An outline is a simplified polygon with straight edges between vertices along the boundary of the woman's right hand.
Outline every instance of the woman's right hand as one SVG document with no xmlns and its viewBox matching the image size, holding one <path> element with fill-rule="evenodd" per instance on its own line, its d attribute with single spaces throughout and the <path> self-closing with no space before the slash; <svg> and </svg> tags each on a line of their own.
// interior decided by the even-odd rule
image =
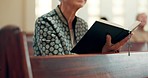
<svg viewBox="0 0 148 78">
<path fill-rule="evenodd" d="M 119 53 L 120 48 L 126 43 L 127 43 L 130 38 L 131 38 L 132 34 L 130 34 L 122 40 L 116 43 L 117 44 L 112 44 L 111 41 L 111 36 L 109 35 L 106 36 L 106 42 L 102 50 L 102 54 L 108 54 L 115 53 Z"/>
</svg>

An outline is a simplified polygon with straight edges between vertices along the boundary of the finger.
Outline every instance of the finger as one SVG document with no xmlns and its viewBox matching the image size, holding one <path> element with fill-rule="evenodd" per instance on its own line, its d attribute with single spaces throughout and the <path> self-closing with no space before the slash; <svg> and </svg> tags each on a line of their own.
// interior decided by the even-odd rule
<svg viewBox="0 0 148 78">
<path fill-rule="evenodd" d="M 130 36 L 134 35 L 134 32 L 132 32 L 128 35 L 132 35 Z"/>
<path fill-rule="evenodd" d="M 133 32 L 127 36 L 129 37 L 130 39 L 131 37 L 134 33 Z"/>
<path fill-rule="evenodd" d="M 112 36 L 108 35 L 106 37 L 106 45 L 111 46 L 112 42 L 111 44 L 111 37 Z"/>
<path fill-rule="evenodd" d="M 122 40 L 111 47 L 113 50 L 116 50 L 123 46 L 126 42 L 127 43 L 130 38 L 132 34 L 130 34 Z"/>
</svg>

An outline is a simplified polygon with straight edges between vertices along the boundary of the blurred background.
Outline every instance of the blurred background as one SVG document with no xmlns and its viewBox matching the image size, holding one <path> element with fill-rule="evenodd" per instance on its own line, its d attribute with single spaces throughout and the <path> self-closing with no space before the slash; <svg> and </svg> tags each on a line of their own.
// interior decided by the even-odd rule
<svg viewBox="0 0 148 78">
<path fill-rule="evenodd" d="M 148 14 L 148 0 L 87 0 L 87 4 L 82 8 L 78 11 L 77 16 L 78 16 L 84 19 L 87 21 L 89 26 L 91 26 L 94 22 L 95 21 L 100 19 L 100 17 L 105 17 L 110 21 L 117 24 L 127 27 L 133 24 L 134 23 L 136 18 L 135 18 L 138 13 L 142 13 L 143 12 L 147 14 Z M 50 11 L 55 8 L 59 3 L 59 1 L 57 0 L 0 0 L 0 28 L 1 28 L 6 25 L 10 24 L 19 26 L 20 27 L 22 31 L 24 31 L 28 33 L 33 33 L 34 29 L 34 23 L 36 18 Z M 147 25 L 144 29 L 148 31 L 148 26 Z"/>
</svg>

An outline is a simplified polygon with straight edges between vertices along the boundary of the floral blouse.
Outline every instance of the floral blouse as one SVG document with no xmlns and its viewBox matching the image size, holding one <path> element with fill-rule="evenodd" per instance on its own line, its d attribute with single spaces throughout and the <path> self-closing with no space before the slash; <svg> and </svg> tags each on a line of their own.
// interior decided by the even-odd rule
<svg viewBox="0 0 148 78">
<path fill-rule="evenodd" d="M 33 39 L 33 41 L 34 55 L 37 56 L 55 55 L 65 55 L 74 54 L 70 52 L 73 47 L 71 41 L 70 31 L 68 25 L 67 21 L 61 11 L 58 5 L 57 8 L 48 13 L 43 15 L 36 20 L 35 25 L 35 29 Z M 73 26 L 74 38 L 76 42 L 77 43 L 83 36 L 87 31 L 88 26 L 86 22 L 82 19 L 76 16 L 73 22 Z"/>
</svg>

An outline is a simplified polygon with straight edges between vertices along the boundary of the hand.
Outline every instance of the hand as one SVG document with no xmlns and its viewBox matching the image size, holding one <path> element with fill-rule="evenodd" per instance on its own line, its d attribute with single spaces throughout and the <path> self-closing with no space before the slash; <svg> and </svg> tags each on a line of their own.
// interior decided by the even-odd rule
<svg viewBox="0 0 148 78">
<path fill-rule="evenodd" d="M 104 54 L 113 53 L 119 53 L 120 48 L 131 38 L 132 34 L 129 34 L 129 35 L 119 42 L 115 44 L 112 44 L 111 41 L 111 36 L 109 35 L 106 36 L 106 42 L 102 50 L 103 55 Z"/>
</svg>

